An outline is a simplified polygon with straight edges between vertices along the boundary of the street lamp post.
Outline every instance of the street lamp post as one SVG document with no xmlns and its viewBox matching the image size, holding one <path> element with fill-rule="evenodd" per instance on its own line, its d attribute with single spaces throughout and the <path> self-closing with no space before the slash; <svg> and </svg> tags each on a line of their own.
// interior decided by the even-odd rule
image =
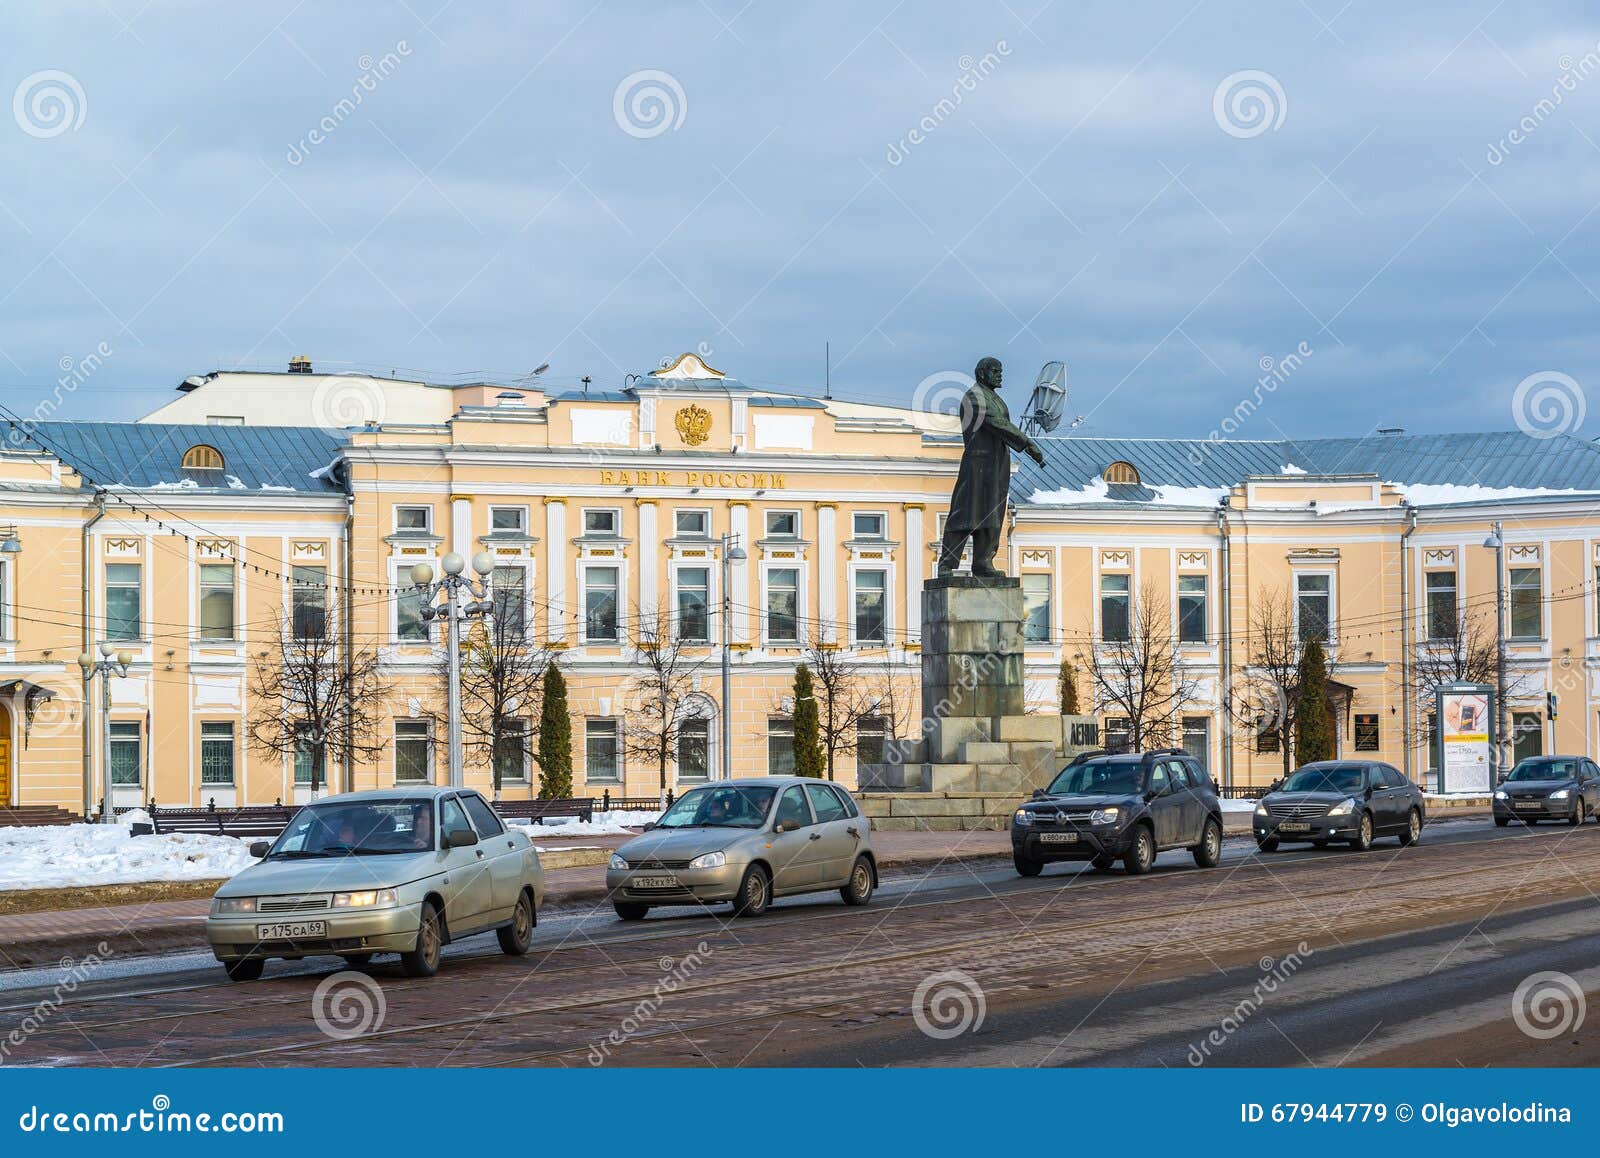
<svg viewBox="0 0 1600 1158">
<path fill-rule="evenodd" d="M 1496 682 L 1495 737 L 1494 752 L 1496 777 L 1503 775 L 1506 764 L 1504 748 L 1507 738 L 1505 723 L 1506 703 L 1506 670 L 1507 666 L 1505 576 L 1503 561 L 1504 544 L 1501 521 L 1494 521 L 1490 535 L 1484 541 L 1483 546 L 1495 552 L 1496 598 Z"/>
<path fill-rule="evenodd" d="M 87 652 L 80 654 L 77 661 L 83 674 L 85 689 L 85 705 L 89 702 L 89 685 L 97 676 L 101 679 L 102 693 L 100 728 L 101 733 L 102 783 L 100 822 L 106 824 L 114 823 L 115 819 L 111 798 L 111 757 L 109 722 L 111 706 L 111 675 L 126 676 L 133 658 L 130 652 L 116 650 L 110 642 L 100 642 L 99 647 L 100 659 Z"/>
<path fill-rule="evenodd" d="M 431 621 L 442 614 L 447 620 L 446 642 L 448 662 L 447 743 L 448 780 L 450 787 L 464 787 L 461 706 L 460 626 L 461 620 L 492 615 L 493 607 L 490 577 L 494 568 L 494 557 L 484 550 L 473 557 L 471 566 L 480 578 L 476 581 L 464 575 L 465 561 L 459 553 L 448 553 L 442 561 L 443 575 L 436 580 L 431 564 L 417 563 L 409 574 L 421 600 L 423 620 Z M 472 599 L 462 607 L 458 600 L 463 592 Z M 443 607 L 436 605 L 434 601 L 441 592 L 445 596 Z"/>
<path fill-rule="evenodd" d="M 721 624 L 721 770 L 723 779 L 731 779 L 731 610 L 732 606 L 730 576 L 732 563 L 745 561 L 749 556 L 739 544 L 739 536 L 729 533 L 721 535 L 721 581 L 720 586 L 722 607 Z"/>
</svg>

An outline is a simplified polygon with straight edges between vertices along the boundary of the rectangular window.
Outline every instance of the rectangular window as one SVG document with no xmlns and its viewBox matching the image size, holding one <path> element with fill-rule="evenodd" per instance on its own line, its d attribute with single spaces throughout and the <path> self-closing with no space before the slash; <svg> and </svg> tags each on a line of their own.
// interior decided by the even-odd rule
<svg viewBox="0 0 1600 1158">
<path fill-rule="evenodd" d="M 709 569 L 701 567 L 683 567 L 676 570 L 677 598 L 677 629 L 679 638 L 687 641 L 704 642 L 710 639 L 709 608 Z"/>
<path fill-rule="evenodd" d="M 499 637 L 504 640 L 520 640 L 524 637 L 526 628 L 527 598 L 525 587 L 526 573 L 524 568 L 519 566 L 494 567 L 491 577 L 491 589 L 494 612 L 500 624 Z"/>
<path fill-rule="evenodd" d="M 136 640 L 141 637 L 142 569 L 140 564 L 108 563 L 106 567 L 106 635 L 109 640 Z"/>
<path fill-rule="evenodd" d="M 116 786 L 138 786 L 141 782 L 142 757 L 141 736 L 141 725 L 137 722 L 122 722 L 112 721 L 109 726 L 111 783 Z"/>
<path fill-rule="evenodd" d="M 1517 762 L 1543 754 L 1543 718 L 1539 712 L 1513 712 L 1511 723 L 1513 746 L 1513 761 Z"/>
<path fill-rule="evenodd" d="M 309 786 L 311 782 L 315 757 L 315 747 L 310 738 L 310 725 L 302 722 L 294 725 L 294 731 L 296 740 L 293 773 L 295 784 Z M 325 786 L 327 773 L 325 766 L 320 781 Z"/>
<path fill-rule="evenodd" d="M 797 568 L 773 568 L 767 572 L 767 637 L 770 642 L 785 643 L 795 643 L 799 642 L 798 625 L 798 604 L 799 572 Z"/>
<path fill-rule="evenodd" d="M 199 637 L 203 639 L 226 640 L 234 638 L 235 604 L 235 570 L 232 564 L 200 564 Z"/>
<path fill-rule="evenodd" d="M 395 779 L 397 783 L 427 783 L 432 781 L 432 750 L 431 727 L 427 721 L 397 720 L 395 724 L 394 746 L 395 760 Z"/>
<path fill-rule="evenodd" d="M 325 636 L 327 628 L 327 568 L 318 566 L 294 566 L 292 578 L 292 620 L 294 637 L 301 640 L 320 639 Z"/>
<path fill-rule="evenodd" d="M 680 537 L 701 538 L 709 536 L 709 512 L 702 510 L 677 510 L 675 514 L 675 534 Z"/>
<path fill-rule="evenodd" d="M 855 641 L 859 643 L 887 643 L 887 572 L 880 570 L 862 570 L 855 573 L 855 605 L 854 609 Z"/>
<path fill-rule="evenodd" d="M 396 616 L 396 636 L 399 641 L 412 643 L 427 642 L 431 635 L 429 622 L 422 617 L 423 597 L 418 590 L 406 582 L 400 589 L 395 598 Z"/>
<path fill-rule="evenodd" d="M 882 717 L 872 716 L 864 716 L 858 719 L 856 726 L 856 758 L 858 764 L 879 764 L 884 762 L 886 731 L 886 722 Z"/>
<path fill-rule="evenodd" d="M 528 781 L 529 775 L 529 722 L 522 719 L 508 719 L 499 721 L 495 732 L 493 757 L 495 772 L 500 783 Z"/>
<path fill-rule="evenodd" d="M 1457 632 L 1457 576 L 1454 570 L 1429 572 L 1425 574 L 1428 639 L 1440 640 L 1454 638 Z"/>
<path fill-rule="evenodd" d="M 1537 639 L 1542 637 L 1542 577 L 1540 569 L 1536 568 L 1514 568 L 1510 570 L 1510 617 L 1511 637 L 1521 639 Z"/>
<path fill-rule="evenodd" d="M 1116 642 L 1126 642 L 1130 635 L 1131 576 L 1124 574 L 1102 574 L 1100 581 L 1100 601 L 1101 637 L 1103 641 Z"/>
<path fill-rule="evenodd" d="M 399 506 L 395 508 L 396 532 L 427 533 L 431 528 L 431 518 L 432 508 L 428 506 Z"/>
<path fill-rule="evenodd" d="M 1207 577 L 1203 575 L 1179 575 L 1178 580 L 1177 614 L 1179 642 L 1202 644 L 1207 641 Z"/>
<path fill-rule="evenodd" d="M 585 723 L 585 774 L 587 782 L 619 782 L 621 778 L 620 738 L 616 719 L 607 718 L 590 718 Z"/>
<path fill-rule="evenodd" d="M 202 785 L 230 786 L 234 784 L 234 728 L 231 722 L 201 723 L 200 768 Z"/>
<path fill-rule="evenodd" d="M 1051 593 L 1052 575 L 1031 573 L 1020 576 L 1024 603 L 1024 638 L 1026 642 L 1045 643 L 1050 641 L 1051 617 Z"/>
<path fill-rule="evenodd" d="M 886 537 L 886 515 L 880 512 L 858 512 L 853 514 L 852 521 L 853 536 L 862 539 L 882 539 Z"/>
<path fill-rule="evenodd" d="M 1184 717 L 1182 721 L 1182 749 L 1199 764 L 1202 769 L 1209 769 L 1209 717 Z"/>
<path fill-rule="evenodd" d="M 526 533 L 526 509 L 522 507 L 490 507 L 490 533 L 512 535 L 518 535 Z"/>
<path fill-rule="evenodd" d="M 1379 715 L 1375 713 L 1357 713 L 1354 717 L 1354 746 L 1356 751 L 1380 751 L 1380 734 Z"/>
<path fill-rule="evenodd" d="M 683 721 L 677 739 L 677 773 L 680 781 L 706 781 L 710 775 L 710 719 L 694 718 Z"/>
<path fill-rule="evenodd" d="M 1127 718 L 1117 717 L 1110 717 L 1105 720 L 1103 732 L 1106 751 L 1113 753 L 1125 753 L 1131 750 L 1131 723 Z"/>
<path fill-rule="evenodd" d="M 768 775 L 794 775 L 795 761 L 793 748 L 794 736 L 792 719 L 785 717 L 770 717 L 768 723 L 767 737 L 768 759 Z"/>
<path fill-rule="evenodd" d="M 583 514 L 583 527 L 585 535 L 599 535 L 610 536 L 618 534 L 619 512 L 614 509 L 584 509 Z"/>
<path fill-rule="evenodd" d="M 1305 642 L 1315 639 L 1327 642 L 1333 627 L 1331 596 L 1331 577 L 1326 574 L 1297 574 L 1296 579 L 1296 619 L 1299 641 Z"/>
<path fill-rule="evenodd" d="M 619 569 L 615 567 L 587 567 L 584 572 L 584 637 L 586 641 L 615 642 L 619 637 L 617 606 L 619 578 Z"/>
<path fill-rule="evenodd" d="M 766 536 L 772 538 L 794 538 L 799 536 L 799 514 L 794 511 L 767 511 L 766 516 Z"/>
</svg>

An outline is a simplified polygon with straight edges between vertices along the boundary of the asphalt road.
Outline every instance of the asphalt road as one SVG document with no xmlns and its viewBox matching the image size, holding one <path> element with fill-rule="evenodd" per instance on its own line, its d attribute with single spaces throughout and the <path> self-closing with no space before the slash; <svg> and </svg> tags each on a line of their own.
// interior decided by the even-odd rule
<svg viewBox="0 0 1600 1158">
<path fill-rule="evenodd" d="M 1259 856 L 1248 841 L 1229 841 L 1220 868 L 1198 871 L 1186 853 L 1163 854 L 1156 872 L 1139 879 L 1060 866 L 1023 881 L 1006 865 L 972 865 L 887 880 L 869 908 L 847 910 L 834 895 L 788 901 L 757 921 L 668 909 L 640 924 L 622 924 L 607 909 L 542 914 L 533 954 L 510 960 L 485 936 L 451 947 L 438 977 L 416 982 L 382 959 L 354 977 L 330 961 L 270 964 L 263 982 L 230 986 L 206 955 L 114 960 L 68 987 L 54 970 L 19 972 L 0 978 L 0 1047 L 5 1065 L 1076 1065 L 1592 1064 L 1600 1054 L 1600 1036 L 1575 1018 L 1584 991 L 1600 988 L 1600 907 L 1589 883 L 1600 879 L 1600 826 L 1499 830 L 1481 820 L 1436 824 L 1413 850 L 1385 841 L 1368 854 L 1314 849 Z M 1528 977 L 1548 972 L 1574 979 L 1534 982 L 1515 1018 L 1512 997 Z"/>
</svg>

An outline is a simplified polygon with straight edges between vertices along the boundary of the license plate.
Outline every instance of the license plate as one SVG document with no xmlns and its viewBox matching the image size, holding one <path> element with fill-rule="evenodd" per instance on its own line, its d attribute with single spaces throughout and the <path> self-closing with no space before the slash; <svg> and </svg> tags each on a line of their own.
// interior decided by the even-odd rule
<svg viewBox="0 0 1600 1158">
<path fill-rule="evenodd" d="M 1310 831 L 1312 826 L 1306 822 L 1282 822 L 1278 827 L 1279 831 L 1288 832 L 1306 832 Z"/>
<path fill-rule="evenodd" d="M 325 921 L 305 921 L 303 922 L 285 922 L 270 924 L 261 924 L 256 927 L 257 941 L 288 940 L 326 936 L 327 926 Z"/>
<path fill-rule="evenodd" d="M 669 875 L 636 876 L 630 883 L 631 887 L 638 889 L 670 889 L 679 887 L 679 881 L 675 876 Z"/>
<path fill-rule="evenodd" d="M 1543 810 L 1544 806 L 1543 802 L 1535 801 L 1527 801 L 1523 802 L 1516 802 L 1514 808 L 1525 810 Z"/>
<path fill-rule="evenodd" d="M 1039 838 L 1042 843 L 1076 843 L 1079 839 L 1079 834 L 1074 832 L 1041 833 Z"/>
</svg>

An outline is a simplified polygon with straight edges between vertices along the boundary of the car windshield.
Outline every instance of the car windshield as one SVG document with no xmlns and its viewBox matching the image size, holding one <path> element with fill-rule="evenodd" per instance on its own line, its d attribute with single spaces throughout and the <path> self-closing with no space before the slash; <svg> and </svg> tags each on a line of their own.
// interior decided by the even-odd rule
<svg viewBox="0 0 1600 1158">
<path fill-rule="evenodd" d="M 656 828 L 723 827 L 757 829 L 764 823 L 777 791 L 775 787 L 722 785 L 695 789 L 686 793 L 666 810 Z"/>
<path fill-rule="evenodd" d="M 1329 765 L 1303 768 L 1290 776 L 1284 781 L 1280 790 L 1287 792 L 1355 793 L 1363 788 L 1363 773 L 1361 765 Z"/>
<path fill-rule="evenodd" d="M 1542 759 L 1538 760 L 1524 760 L 1513 769 L 1507 779 L 1511 781 L 1550 781 L 1575 779 L 1577 772 L 1577 761 L 1570 759 Z"/>
<path fill-rule="evenodd" d="M 1067 766 L 1052 783 L 1048 791 L 1050 795 L 1131 795 L 1139 793 L 1143 787 L 1142 762 L 1135 760 L 1098 760 Z"/>
<path fill-rule="evenodd" d="M 375 799 L 358 801 L 330 801 L 301 808 L 272 847 L 269 857 L 296 858 L 396 854 L 435 849 L 434 802 L 430 799 Z"/>
</svg>

